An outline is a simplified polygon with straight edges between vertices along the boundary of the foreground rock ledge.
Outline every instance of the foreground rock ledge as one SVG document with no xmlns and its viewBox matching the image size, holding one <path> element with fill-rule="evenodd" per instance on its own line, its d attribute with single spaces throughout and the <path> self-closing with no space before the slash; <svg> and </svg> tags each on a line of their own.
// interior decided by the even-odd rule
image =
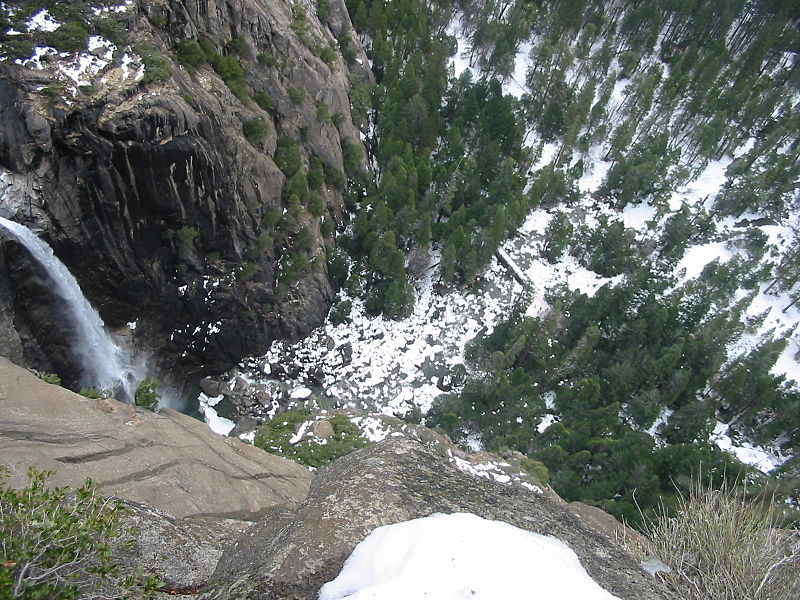
<svg viewBox="0 0 800 600">
<path fill-rule="evenodd" d="M 154 414 L 113 400 L 87 399 L 61 387 L 45 383 L 26 370 L 0 356 L 0 462 L 12 471 L 11 487 L 25 485 L 25 473 L 29 464 L 56 471 L 50 481 L 56 485 L 78 486 L 88 476 L 99 482 L 100 493 L 148 505 L 176 518 L 203 517 L 256 520 L 275 508 L 293 509 L 303 502 L 313 475 L 300 465 L 262 451 L 232 438 L 225 438 L 214 433 L 203 423 L 168 408 Z"/>
<path fill-rule="evenodd" d="M 589 529 L 564 506 L 521 488 L 501 486 L 459 471 L 446 460 L 417 442 L 394 438 L 348 455 L 321 472 L 313 482 L 307 499 L 297 512 L 275 511 L 248 529 L 235 544 L 223 552 L 204 599 L 313 600 L 322 585 L 335 578 L 355 546 L 377 527 L 438 513 L 470 512 L 485 518 L 500 520 L 528 530 L 555 536 L 567 543 L 578 555 L 587 571 L 601 586 L 624 600 L 666 600 L 675 598 L 639 567 L 634 558 L 599 533 Z"/>
</svg>

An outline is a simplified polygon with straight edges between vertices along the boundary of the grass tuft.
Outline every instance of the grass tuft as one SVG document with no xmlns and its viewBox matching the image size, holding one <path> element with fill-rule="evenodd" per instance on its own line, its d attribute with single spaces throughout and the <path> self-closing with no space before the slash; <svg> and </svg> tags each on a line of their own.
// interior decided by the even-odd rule
<svg viewBox="0 0 800 600">
<path fill-rule="evenodd" d="M 779 513 L 769 502 L 748 500 L 743 490 L 723 489 L 708 489 L 696 481 L 688 494 L 680 497 L 673 516 L 663 507 L 646 526 L 646 542 L 627 542 L 639 555 L 659 557 L 672 571 L 658 574 L 668 586 L 686 600 L 795 600 L 800 597 L 800 533 L 778 528 Z"/>
</svg>

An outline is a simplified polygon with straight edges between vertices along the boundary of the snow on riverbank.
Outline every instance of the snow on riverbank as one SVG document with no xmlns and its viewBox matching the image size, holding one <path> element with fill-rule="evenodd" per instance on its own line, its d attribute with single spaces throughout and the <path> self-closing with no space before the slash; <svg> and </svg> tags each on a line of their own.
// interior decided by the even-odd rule
<svg viewBox="0 0 800 600">
<path fill-rule="evenodd" d="M 483 519 L 470 513 L 440 514 L 377 528 L 356 547 L 337 578 L 322 587 L 319 600 L 367 600 L 402 600 L 428 598 L 440 600 L 457 600 L 467 598 L 476 600 L 536 598 L 540 600 L 612 600 L 616 598 L 593 581 L 581 564 L 576 554 L 564 543 L 556 538 L 527 531 L 502 522 Z"/>
</svg>

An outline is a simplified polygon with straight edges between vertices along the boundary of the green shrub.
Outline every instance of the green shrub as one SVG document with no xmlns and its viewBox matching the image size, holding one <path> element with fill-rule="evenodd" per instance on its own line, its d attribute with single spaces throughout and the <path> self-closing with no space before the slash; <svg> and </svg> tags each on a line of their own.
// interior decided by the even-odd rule
<svg viewBox="0 0 800 600">
<path fill-rule="evenodd" d="M 238 57 L 233 55 L 224 56 L 219 54 L 207 40 L 201 40 L 200 44 L 207 56 L 213 67 L 223 80 L 234 95 L 243 102 L 249 101 L 244 73 L 244 70 Z"/>
<path fill-rule="evenodd" d="M 17 59 L 22 60 L 30 58 L 34 52 L 34 44 L 28 40 L 17 40 L 11 39 L 0 43 L 0 55 L 3 55 L 7 57 L 12 61 Z"/>
<path fill-rule="evenodd" d="M 27 474 L 28 480 L 26 487 L 20 490 L 11 489 L 4 483 L 9 474 L 5 467 L 0 466 L 0 586 L 0 599 L 22 598 L 32 600 L 70 600 L 87 597 L 110 598 L 152 597 L 159 583 L 156 578 L 137 574 L 122 576 L 112 557 L 111 542 L 123 534 L 121 519 L 125 509 L 119 500 L 102 498 L 98 493 L 97 484 L 90 479 L 73 491 L 68 487 L 48 487 L 47 479 L 51 472 L 30 467 Z"/>
<path fill-rule="evenodd" d="M 195 73 L 198 68 L 207 62 L 207 58 L 206 54 L 196 39 L 184 39 L 179 42 L 176 47 L 176 57 L 178 62 L 190 73 Z"/>
<path fill-rule="evenodd" d="M 102 390 L 95 388 L 82 388 L 79 392 L 79 394 L 87 398 L 93 399 L 108 398 L 113 394 L 108 390 Z"/>
<path fill-rule="evenodd" d="M 281 218 L 282 212 L 278 207 L 274 207 L 266 210 L 261 220 L 261 226 L 265 228 L 273 228 L 277 225 Z"/>
<path fill-rule="evenodd" d="M 194 247 L 194 240 L 198 237 L 199 233 L 196 228 L 189 226 L 183 226 L 181 228 L 169 231 L 169 235 L 175 239 L 178 245 L 178 253 L 181 258 L 186 259 L 193 253 Z"/>
<path fill-rule="evenodd" d="M 317 113 L 317 119 L 322 122 L 329 122 L 331 118 L 328 105 L 324 102 L 320 101 L 316 103 Z"/>
<path fill-rule="evenodd" d="M 283 456 L 310 467 L 321 467 L 369 443 L 360 436 L 357 428 L 343 415 L 337 415 L 328 419 L 334 429 L 334 435 L 326 439 L 325 444 L 313 439 L 303 440 L 293 444 L 288 443 L 297 428 L 310 417 L 305 409 L 281 414 L 257 429 L 254 444 L 265 451 Z"/>
<path fill-rule="evenodd" d="M 310 189 L 317 190 L 321 189 L 325 182 L 323 164 L 320 158 L 316 156 L 312 156 L 310 160 L 310 166 L 307 178 Z"/>
<path fill-rule="evenodd" d="M 340 171 L 327 165 L 323 165 L 325 179 L 327 183 L 337 189 L 342 190 L 346 187 L 346 176 Z"/>
<path fill-rule="evenodd" d="M 94 21 L 94 25 L 101 36 L 119 46 L 124 46 L 128 44 L 129 37 L 126 26 L 120 21 L 110 18 L 101 18 Z"/>
<path fill-rule="evenodd" d="M 54 84 L 42 88 L 41 92 L 47 96 L 53 99 L 60 98 L 62 95 L 64 90 L 64 86 L 59 84 Z"/>
<path fill-rule="evenodd" d="M 273 239 L 271 235 L 264 233 L 263 232 L 255 241 L 248 245 L 246 254 L 251 261 L 256 261 L 263 256 L 266 252 L 273 244 Z"/>
<path fill-rule="evenodd" d="M 305 89 L 303 88 L 290 87 L 288 91 L 291 100 L 293 104 L 299 105 L 306 99 L 307 93 Z"/>
<path fill-rule="evenodd" d="M 342 113 L 338 112 L 334 113 L 331 117 L 331 121 L 333 125 L 337 127 L 342 124 L 345 120 L 346 118 Z"/>
<path fill-rule="evenodd" d="M 168 59 L 159 53 L 151 43 L 147 42 L 139 42 L 133 46 L 134 52 L 140 56 L 145 69 L 145 74 L 142 80 L 144 84 L 166 80 L 172 75 L 172 68 Z"/>
<path fill-rule="evenodd" d="M 334 227 L 333 220 L 328 218 L 323 217 L 321 220 L 320 229 L 321 233 L 325 238 L 329 238 L 333 235 L 334 231 Z"/>
<path fill-rule="evenodd" d="M 324 200 L 320 194 L 312 192 L 309 193 L 308 209 L 311 214 L 316 217 L 319 217 L 323 215 L 325 208 Z"/>
<path fill-rule="evenodd" d="M 363 160 L 363 152 L 361 146 L 357 143 L 353 142 L 346 138 L 342 138 L 341 143 L 344 169 L 346 174 L 351 177 L 356 176 L 361 170 L 361 164 Z"/>
<path fill-rule="evenodd" d="M 257 147 L 266 139 L 269 131 L 269 127 L 266 121 L 260 117 L 259 117 L 243 122 L 242 131 L 245 137 L 252 146 Z"/>
<path fill-rule="evenodd" d="M 278 67 L 278 61 L 276 57 L 271 54 L 267 53 L 260 53 L 257 58 L 259 64 L 270 67 Z"/>
<path fill-rule="evenodd" d="M 282 197 L 286 203 L 291 202 L 292 198 L 296 198 L 300 203 L 304 204 L 308 203 L 309 191 L 307 180 L 303 171 L 299 171 L 285 180 L 282 192 Z"/>
<path fill-rule="evenodd" d="M 246 281 L 252 278 L 256 271 L 256 265 L 252 262 L 245 262 L 235 271 L 235 275 L 236 280 L 241 281 Z"/>
<path fill-rule="evenodd" d="M 274 162 L 287 178 L 292 176 L 303 168 L 303 164 L 299 146 L 295 141 L 288 137 L 283 136 L 277 139 L 275 152 L 273 158 Z"/>
<path fill-rule="evenodd" d="M 69 21 L 61 25 L 56 29 L 47 35 L 47 43 L 60 51 L 65 52 L 79 52 L 85 49 L 88 41 L 89 33 L 85 23 L 78 21 Z"/>
<path fill-rule="evenodd" d="M 317 15 L 320 21 L 324 23 L 328 20 L 329 16 L 329 0 L 317 0 Z"/>
<path fill-rule="evenodd" d="M 49 384 L 57 385 L 61 385 L 62 381 L 59 375 L 43 371 L 38 371 L 38 375 L 40 379 Z"/>
<path fill-rule="evenodd" d="M 321 60 L 327 64 L 331 64 L 336 60 L 337 56 L 337 52 L 335 48 L 328 45 L 324 45 L 316 48 L 316 52 L 315 53 Z"/>
<path fill-rule="evenodd" d="M 244 55 L 247 51 L 247 44 L 243 38 L 239 37 L 234 37 L 227 45 L 228 51 L 234 54 L 239 55 Z"/>
<path fill-rule="evenodd" d="M 311 231 L 307 226 L 303 226 L 296 235 L 294 247 L 300 250 L 310 250 L 313 246 L 315 240 L 314 236 Z"/>
<path fill-rule="evenodd" d="M 544 485 L 548 485 L 550 475 L 547 466 L 540 461 L 529 458 L 525 458 L 520 461 L 520 467 L 538 483 Z"/>
<path fill-rule="evenodd" d="M 135 391 L 134 396 L 135 405 L 139 406 L 147 410 L 151 411 L 155 410 L 160 400 L 158 389 L 161 385 L 161 381 L 157 378 L 152 376 L 147 376 L 138 385 Z"/>
<path fill-rule="evenodd" d="M 330 323 L 336 326 L 349 321 L 350 314 L 352 310 L 352 302 L 348 299 L 343 301 L 339 302 L 332 307 L 329 316 Z"/>
<path fill-rule="evenodd" d="M 259 107 L 264 110 L 268 111 L 274 108 L 274 102 L 271 96 L 267 92 L 262 91 L 256 95 L 255 100 Z"/>
</svg>

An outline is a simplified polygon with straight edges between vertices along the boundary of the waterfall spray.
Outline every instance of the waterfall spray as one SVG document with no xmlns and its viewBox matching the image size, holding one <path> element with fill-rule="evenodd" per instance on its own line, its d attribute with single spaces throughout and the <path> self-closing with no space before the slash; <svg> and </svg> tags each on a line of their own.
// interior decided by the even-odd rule
<svg viewBox="0 0 800 600">
<path fill-rule="evenodd" d="M 129 401 L 133 400 L 134 371 L 130 357 L 124 349 L 117 345 L 106 329 L 100 315 L 91 305 L 82 292 L 76 280 L 66 267 L 55 255 L 51 247 L 25 227 L 13 221 L 0 217 L 0 225 L 16 238 L 45 270 L 52 283 L 54 292 L 63 302 L 67 318 L 74 320 L 76 333 L 71 343 L 73 353 L 78 359 L 82 369 L 82 385 L 114 390 L 123 399 Z"/>
</svg>

